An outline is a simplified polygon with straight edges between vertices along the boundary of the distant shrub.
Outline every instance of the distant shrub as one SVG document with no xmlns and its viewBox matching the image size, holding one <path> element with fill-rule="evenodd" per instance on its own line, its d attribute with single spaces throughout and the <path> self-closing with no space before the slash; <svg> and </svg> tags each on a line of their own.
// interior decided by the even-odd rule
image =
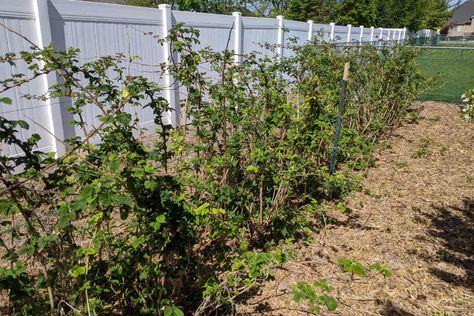
<svg viewBox="0 0 474 316">
<path fill-rule="evenodd" d="M 470 121 L 474 120 L 474 88 L 473 90 L 469 90 L 464 94 L 462 96 L 462 103 L 460 106 L 460 112 L 463 118 L 467 120 L 468 121 Z"/>
</svg>

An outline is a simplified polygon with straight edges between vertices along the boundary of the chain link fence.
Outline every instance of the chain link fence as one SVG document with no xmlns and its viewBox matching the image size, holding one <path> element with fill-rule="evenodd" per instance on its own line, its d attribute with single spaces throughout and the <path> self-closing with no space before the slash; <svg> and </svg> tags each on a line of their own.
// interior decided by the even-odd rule
<svg viewBox="0 0 474 316">
<path fill-rule="evenodd" d="M 410 44 L 415 47 L 419 47 L 420 53 L 417 58 L 423 73 L 427 76 L 433 78 L 433 82 L 429 89 L 423 92 L 419 97 L 420 100 L 427 101 L 427 100 L 454 103 L 460 103 L 462 94 L 468 90 L 474 88 L 474 36 L 467 37 L 450 37 L 438 35 L 430 37 L 418 37 L 410 39 Z"/>
</svg>

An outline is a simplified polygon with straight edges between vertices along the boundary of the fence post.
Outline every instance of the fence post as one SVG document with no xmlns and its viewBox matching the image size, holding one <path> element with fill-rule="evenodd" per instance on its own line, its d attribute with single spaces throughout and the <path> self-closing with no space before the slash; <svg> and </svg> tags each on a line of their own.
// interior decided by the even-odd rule
<svg viewBox="0 0 474 316">
<path fill-rule="evenodd" d="M 398 39 L 397 37 L 398 44 L 401 44 L 402 31 L 400 29 L 398 32 Z"/>
<path fill-rule="evenodd" d="M 314 24 L 313 20 L 309 20 L 307 21 L 308 25 L 308 41 L 311 41 L 313 37 L 313 30 Z"/>
<path fill-rule="evenodd" d="M 233 12 L 232 14 L 234 17 L 234 62 L 235 64 L 239 64 L 242 60 L 242 16 L 241 12 Z"/>
<path fill-rule="evenodd" d="M 404 44 L 405 43 L 406 35 L 406 29 L 407 31 L 406 26 L 403 30 L 402 40 Z"/>
<path fill-rule="evenodd" d="M 372 25 L 371 30 L 370 38 L 370 42 L 371 46 L 373 44 L 374 34 L 375 29 Z"/>
<path fill-rule="evenodd" d="M 335 23 L 331 22 L 333 23 L 330 23 L 330 28 L 331 26 L 330 33 L 330 41 L 332 42 L 334 41 L 335 33 Z"/>
<path fill-rule="evenodd" d="M 360 27 L 359 43 L 360 46 L 362 44 L 363 38 L 364 26 L 360 26 L 359 29 Z"/>
<path fill-rule="evenodd" d="M 65 139 L 65 135 L 60 103 L 54 106 L 51 98 L 49 96 L 45 102 L 47 107 L 48 121 L 48 126 L 50 134 L 53 152 L 55 152 L 56 157 L 62 156 L 66 151 L 66 147 L 62 141 Z M 52 38 L 50 20 L 48 5 L 49 0 L 33 0 L 33 7 L 35 18 L 35 26 L 37 38 L 37 44 L 41 50 L 52 43 Z M 57 84 L 57 79 L 55 73 L 45 75 L 41 75 L 41 79 L 43 84 L 43 91 L 47 94 L 50 86 Z M 41 66 L 44 66 L 44 62 L 40 62 Z"/>
<path fill-rule="evenodd" d="M 280 15 L 276 17 L 276 18 L 278 22 L 278 26 L 277 51 L 279 58 L 283 58 L 284 48 L 283 50 L 284 40 L 284 16 Z"/>
<path fill-rule="evenodd" d="M 176 127 L 180 121 L 180 111 L 178 102 L 179 98 L 177 84 L 170 72 L 169 68 L 173 65 L 173 61 L 176 57 L 172 51 L 172 46 L 170 41 L 164 41 L 163 45 L 165 62 L 166 67 L 164 75 L 165 88 L 164 89 L 165 97 L 169 104 L 170 109 L 163 116 L 163 121 L 165 125 L 169 125 Z M 173 20 L 172 16 L 171 5 L 166 4 L 159 5 L 159 10 L 161 10 L 163 22 L 163 30 L 162 35 L 164 39 L 169 35 L 173 25 Z M 175 110 L 175 115 L 173 119 L 172 111 Z"/>
<path fill-rule="evenodd" d="M 350 43 L 351 41 L 351 35 L 352 25 L 350 24 L 347 25 L 348 30 L 347 37 L 347 43 Z"/>
</svg>

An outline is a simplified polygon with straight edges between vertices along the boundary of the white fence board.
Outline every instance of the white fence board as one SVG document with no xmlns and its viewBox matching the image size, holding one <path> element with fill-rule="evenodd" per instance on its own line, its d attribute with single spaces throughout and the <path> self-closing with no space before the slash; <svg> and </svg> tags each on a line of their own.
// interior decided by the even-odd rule
<svg viewBox="0 0 474 316">
<path fill-rule="evenodd" d="M 72 47 L 80 49 L 79 57 L 82 64 L 102 56 L 120 54 L 127 56 L 141 56 L 140 60 L 130 65 L 131 75 L 142 75 L 157 83 L 165 88 L 165 82 L 172 82 L 171 77 L 161 78 L 157 73 L 160 65 L 166 62 L 169 55 L 153 36 L 144 33 L 150 33 L 161 38 L 166 34 L 165 27 L 179 23 L 195 28 L 200 32 L 200 43 L 193 48 L 198 49 L 209 47 L 214 51 L 237 50 L 243 55 L 256 51 L 264 56 L 274 57 L 276 53 L 289 56 L 293 53 L 289 50 L 279 49 L 270 52 L 264 44 L 276 45 L 282 42 L 284 47 L 290 38 L 297 38 L 297 44 L 303 44 L 308 40 L 310 23 L 284 20 L 281 27 L 277 18 L 241 17 L 240 29 L 235 24 L 241 16 L 222 15 L 177 11 L 165 11 L 170 7 L 149 8 L 69 0 L 0 0 L 0 22 L 36 43 L 41 33 L 36 29 L 37 25 L 48 25 L 54 47 L 60 51 Z M 14 104 L 0 107 L 0 114 L 9 119 L 21 119 L 30 123 L 30 130 L 21 132 L 21 138 L 26 139 L 33 133 L 41 134 L 42 138 L 38 150 L 49 151 L 55 149 L 55 139 L 46 131 L 51 126 L 51 108 L 59 105 L 63 116 L 70 115 L 64 110 L 72 101 L 63 99 L 54 101 L 51 105 L 38 101 L 21 98 L 25 94 L 44 94 L 44 83 L 37 79 L 30 83 L 2 94 L 12 99 Z M 0 54 L 28 50 L 30 45 L 18 35 L 3 28 L 0 31 Z M 133 114 L 138 116 L 140 126 L 146 128 L 154 128 L 154 116 L 151 109 L 128 109 Z M 8 78 L 14 73 L 32 74 L 23 62 L 16 67 L 0 65 L 0 80 Z M 330 41 L 331 25 L 319 24 L 315 21 L 312 25 L 312 35 L 323 41 Z M 89 129 L 98 124 L 97 116 L 100 110 L 89 104 L 83 112 Z M 348 27 L 335 25 L 334 30 L 334 42 L 341 43 L 347 42 Z M 391 29 L 383 29 L 383 40 L 389 40 L 397 41 L 403 29 Z M 84 136 L 82 131 L 69 126 L 58 126 L 68 136 Z M 36 16 L 41 14 L 33 9 L 36 2 L 40 6 L 46 6 L 40 19 L 48 19 L 45 24 L 36 23 Z M 357 43 L 360 39 L 360 28 L 353 25 L 350 40 Z M 21 154 L 16 148 L 3 145 L 2 150 L 10 156 Z M 368 42 L 371 36 L 371 27 L 365 27 L 361 41 Z M 168 91 L 165 95 L 179 114 L 179 107 Z M 214 73 L 203 65 L 209 78 L 217 78 L 218 74 Z M 374 29 L 373 40 L 380 41 L 380 29 Z M 70 120 L 64 116 L 61 121 L 52 123 L 64 125 Z M 235 55 L 235 63 L 240 61 L 239 55 Z"/>
<path fill-rule="evenodd" d="M 29 123 L 30 129 L 20 131 L 21 139 L 28 139 L 32 134 L 39 134 L 42 138 L 38 145 L 40 150 L 49 151 L 53 149 L 51 139 L 46 130 L 49 126 L 48 117 L 48 108 L 44 102 L 35 100 L 28 100 L 22 97 L 26 94 L 43 94 L 41 78 L 37 78 L 27 85 L 23 85 L 10 90 L 2 94 L 2 96 L 11 98 L 13 102 L 11 105 L 2 104 L 0 107 L 0 114 L 6 118 L 12 120 L 23 120 Z M 36 37 L 35 22 L 31 17 L 31 13 L 24 9 L 29 7 L 24 5 L 24 1 L 19 1 L 13 6 L 11 2 L 5 11 L 3 7 L 0 7 L 0 22 L 7 27 L 12 29 L 34 42 Z M 0 56 L 10 52 L 18 53 L 22 51 L 28 51 L 31 45 L 26 40 L 2 27 L 0 31 Z M 32 77 L 32 71 L 28 70 L 26 63 L 19 61 L 15 67 L 4 64 L 0 64 L 0 81 L 9 78 L 13 74 L 24 74 L 28 77 Z M 21 154 L 18 147 L 2 144 L 1 150 L 9 156 L 13 156 Z M 20 13 L 16 19 L 13 13 Z M 13 11 L 13 9 L 18 9 L 18 11 Z"/>
</svg>

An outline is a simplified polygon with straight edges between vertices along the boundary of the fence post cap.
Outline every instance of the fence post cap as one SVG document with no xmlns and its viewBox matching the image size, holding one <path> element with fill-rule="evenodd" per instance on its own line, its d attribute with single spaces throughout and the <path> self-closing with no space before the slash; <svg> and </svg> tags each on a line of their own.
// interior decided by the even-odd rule
<svg viewBox="0 0 474 316">
<path fill-rule="evenodd" d="M 350 24 L 348 24 L 347 27 L 352 27 L 352 25 Z"/>
<path fill-rule="evenodd" d="M 315 22 L 312 20 L 308 20 L 307 23 L 312 24 Z"/>
<path fill-rule="evenodd" d="M 283 15 L 280 15 L 276 16 L 276 19 L 281 20 L 285 19 L 284 18 L 284 16 Z"/>
<path fill-rule="evenodd" d="M 331 22 L 330 25 L 335 25 L 335 23 L 333 22 Z"/>
<path fill-rule="evenodd" d="M 233 11 L 232 16 L 242 16 L 242 13 L 240 12 L 234 12 Z"/>
<path fill-rule="evenodd" d="M 161 4 L 157 7 L 160 9 L 171 9 L 172 7 L 172 5 L 170 4 Z"/>
</svg>

